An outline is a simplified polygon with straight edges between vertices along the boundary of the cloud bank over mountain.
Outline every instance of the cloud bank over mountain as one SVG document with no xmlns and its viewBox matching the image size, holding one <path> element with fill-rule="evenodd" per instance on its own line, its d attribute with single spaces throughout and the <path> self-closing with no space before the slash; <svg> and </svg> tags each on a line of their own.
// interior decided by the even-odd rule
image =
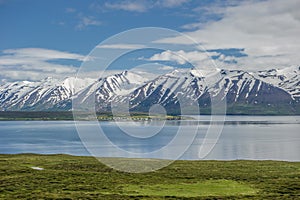
<svg viewBox="0 0 300 200">
<path fill-rule="evenodd" d="M 300 26 L 300 14 L 298 10 L 300 2 L 296 0 L 288 0 L 283 2 L 279 0 L 269 0 L 267 1 L 247 1 L 231 6 L 223 8 L 217 7 L 213 7 L 207 8 L 209 12 L 221 15 L 221 19 L 214 21 L 202 22 L 198 24 L 194 23 L 189 26 L 195 30 L 185 33 L 199 42 L 205 49 L 218 52 L 218 50 L 231 49 L 237 49 L 246 56 L 239 56 L 231 55 L 228 57 L 225 53 L 221 59 L 216 59 L 218 65 L 223 66 L 240 68 L 245 69 L 254 69 L 278 67 L 281 68 L 300 64 L 300 40 L 299 36 Z M 156 41 L 160 43 L 180 44 L 189 45 L 191 42 L 183 37 L 177 37 L 173 38 L 166 38 Z M 227 59 L 232 61 L 227 63 L 222 61 Z M 186 23 L 185 28 L 189 27 Z"/>
</svg>

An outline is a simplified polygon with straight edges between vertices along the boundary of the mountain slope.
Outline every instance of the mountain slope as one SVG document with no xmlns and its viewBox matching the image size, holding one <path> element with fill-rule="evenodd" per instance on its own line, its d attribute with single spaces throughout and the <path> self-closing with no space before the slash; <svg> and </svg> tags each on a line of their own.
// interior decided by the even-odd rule
<svg viewBox="0 0 300 200">
<path fill-rule="evenodd" d="M 150 80 L 137 73 L 126 71 L 105 77 L 97 80 L 91 79 L 77 79 L 70 77 L 60 81 L 52 78 L 47 78 L 38 82 L 21 81 L 12 83 L 7 83 L 0 86 L 0 110 L 72 110 L 72 100 L 76 107 L 84 110 L 88 108 L 94 109 L 93 104 L 98 112 L 104 112 L 111 111 L 112 108 L 121 112 L 128 110 L 139 112 L 148 112 L 151 107 L 155 104 L 159 104 L 166 109 L 168 113 L 180 114 L 180 107 L 193 113 L 195 104 L 208 113 L 211 105 L 211 97 L 226 100 L 229 113 L 236 114 L 275 113 L 300 114 L 299 102 L 300 96 L 300 71 L 299 67 L 291 67 L 279 70 L 270 70 L 254 72 L 248 72 L 240 70 L 218 70 L 207 72 L 191 69 L 178 69 Z"/>
<path fill-rule="evenodd" d="M 74 96 L 74 103 L 77 107 L 81 107 L 84 111 L 85 107 L 89 107 L 96 102 L 96 109 L 99 111 L 105 111 L 110 110 L 110 104 L 112 101 L 120 96 L 123 96 L 128 94 L 138 87 L 145 83 L 148 79 L 140 75 L 132 72 L 126 71 L 122 72 L 117 74 L 112 75 L 99 79 L 89 86 L 83 90 L 82 90 Z"/>
<path fill-rule="evenodd" d="M 247 72 L 239 70 L 221 70 L 221 74 L 222 76 L 221 80 L 216 83 L 210 90 L 216 95 L 220 95 L 224 98 L 227 98 L 227 103 L 230 104 L 236 103 L 257 104 L 267 104 L 276 103 L 291 102 L 292 98 L 289 93 L 271 84 L 258 79 L 254 76 Z"/>
<path fill-rule="evenodd" d="M 286 91 L 290 94 L 291 94 L 293 99 L 295 99 L 300 98 L 300 67 L 289 67 L 283 69 L 277 70 L 275 69 L 263 71 L 259 71 L 256 75 L 259 79 L 264 80 L 264 81 L 269 83 Z"/>
<path fill-rule="evenodd" d="M 88 84 L 94 80 L 90 79 L 84 79 L 76 81 L 72 76 L 61 81 L 51 78 L 47 78 L 38 82 L 31 82 L 25 81 L 8 84 L 3 85 L 0 89 L 0 100 L 1 110 L 46 110 L 51 109 L 54 105 L 66 100 L 70 99 L 75 93 L 84 88 Z M 75 80 L 77 84 L 75 85 Z"/>
<path fill-rule="evenodd" d="M 133 92 L 129 95 L 130 109 L 136 111 L 148 111 L 151 106 L 155 104 L 160 104 L 168 110 L 172 110 L 177 109 L 181 106 L 189 106 L 190 103 L 197 101 L 204 91 L 206 87 L 202 77 L 197 77 L 193 72 L 193 70 L 182 69 L 180 70 L 174 70 L 173 72 L 162 75 L 155 79 L 138 88 Z"/>
</svg>

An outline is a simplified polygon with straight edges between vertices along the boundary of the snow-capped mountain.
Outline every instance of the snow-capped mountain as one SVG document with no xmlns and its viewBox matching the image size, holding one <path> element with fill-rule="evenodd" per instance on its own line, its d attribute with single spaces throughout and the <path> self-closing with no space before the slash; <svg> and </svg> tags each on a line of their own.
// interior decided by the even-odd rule
<svg viewBox="0 0 300 200">
<path fill-rule="evenodd" d="M 71 97 L 82 89 L 83 89 L 92 82 L 95 80 L 89 79 L 85 79 L 77 80 L 73 77 L 69 77 L 61 81 L 49 77 L 38 82 L 23 81 L 5 84 L 0 87 L 0 110 L 46 110 L 50 109 L 55 105 L 63 101 L 71 98 Z"/>
<path fill-rule="evenodd" d="M 276 105 L 283 104 L 292 104 L 294 100 L 293 95 L 281 88 L 257 78 L 250 73 L 240 70 L 220 70 L 209 73 L 201 73 L 194 69 L 183 69 L 181 70 L 176 70 L 170 73 L 160 76 L 155 79 L 150 81 L 137 89 L 129 95 L 130 108 L 134 111 L 148 111 L 151 106 L 155 104 L 160 104 L 168 111 L 177 113 L 180 109 L 180 106 L 187 107 L 194 102 L 197 102 L 200 107 L 205 108 L 210 106 L 212 96 L 220 100 L 226 99 L 228 107 L 231 107 L 235 105 L 246 105 L 253 106 L 255 105 L 276 107 Z M 181 99 L 181 105 L 179 105 L 179 99 Z"/>
<path fill-rule="evenodd" d="M 275 69 L 263 71 L 260 71 L 254 75 L 258 78 L 265 81 L 288 92 L 288 93 L 292 95 L 293 99 L 298 98 L 300 98 L 300 67 L 290 67 L 278 70 Z"/>
<path fill-rule="evenodd" d="M 279 70 L 270 70 L 254 72 L 250 72 L 239 70 L 225 70 L 201 71 L 194 69 L 178 69 L 168 73 L 158 76 L 153 79 L 146 78 L 140 74 L 129 71 L 125 71 L 96 80 L 92 79 L 77 79 L 70 77 L 60 81 L 51 78 L 47 78 L 38 82 L 21 81 L 12 83 L 7 83 L 0 86 L 0 110 L 72 110 L 72 102 L 80 106 L 95 104 L 97 111 L 110 111 L 111 109 L 121 105 L 127 105 L 127 108 L 133 111 L 147 112 L 152 105 L 159 104 L 166 108 L 169 111 L 177 111 L 182 106 L 187 107 L 192 104 L 196 103 L 202 107 L 210 107 L 211 97 L 217 97 L 220 99 L 226 99 L 228 107 L 234 111 L 236 107 L 250 109 L 259 108 L 274 109 L 281 108 L 296 113 L 300 112 L 299 106 L 300 94 L 300 71 L 299 67 L 292 67 Z"/>
<path fill-rule="evenodd" d="M 74 96 L 74 104 L 78 107 L 93 104 L 96 102 L 96 106 L 97 110 L 110 110 L 110 103 L 115 99 L 121 96 L 126 96 L 134 90 L 149 80 L 136 73 L 128 71 L 124 71 L 114 75 L 110 75 L 106 77 L 99 79 L 92 84 L 87 87 L 83 90 L 82 90 Z"/>
<path fill-rule="evenodd" d="M 216 95 L 220 95 L 222 99 L 226 98 L 228 104 L 238 103 L 242 104 L 246 103 L 247 104 L 266 104 L 277 103 L 288 102 L 292 100 L 292 96 L 286 91 L 272 84 L 266 80 L 256 78 L 253 74 L 240 70 L 221 70 L 220 72 L 222 77 L 217 83 L 213 85 L 210 89 L 211 94 Z"/>
<path fill-rule="evenodd" d="M 206 88 L 205 82 L 203 80 L 204 78 L 198 75 L 196 70 L 184 69 L 178 69 L 168 73 L 160 76 L 146 83 L 140 87 L 136 89 L 131 93 L 127 97 L 131 109 L 137 111 L 148 111 L 151 106 L 155 104 L 159 104 L 168 109 L 168 108 L 173 110 L 181 106 L 189 106 L 190 103 L 197 102 L 201 95 L 202 95 Z M 181 103 L 181 105 L 178 104 Z"/>
</svg>

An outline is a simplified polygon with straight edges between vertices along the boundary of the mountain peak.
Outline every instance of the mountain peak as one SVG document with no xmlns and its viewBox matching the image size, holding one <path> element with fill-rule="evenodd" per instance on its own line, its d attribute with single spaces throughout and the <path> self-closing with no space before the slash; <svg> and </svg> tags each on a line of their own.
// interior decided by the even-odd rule
<svg viewBox="0 0 300 200">
<path fill-rule="evenodd" d="M 264 104 L 264 102 L 274 103 L 283 101 L 289 105 L 293 105 L 300 101 L 300 88 L 299 81 L 300 79 L 299 66 L 287 68 L 248 72 L 243 70 L 206 70 L 194 68 L 183 68 L 177 69 L 165 74 L 149 78 L 142 71 L 138 72 L 127 70 L 107 76 L 98 80 L 87 78 L 83 79 L 72 77 L 67 77 L 61 80 L 49 77 L 37 82 L 23 81 L 18 81 L 11 83 L 4 84 L 0 86 L 0 110 L 38 110 L 61 109 L 70 109 L 70 102 L 72 98 L 81 98 L 80 102 L 83 102 L 96 93 L 97 109 L 104 110 L 109 108 L 111 102 L 118 101 L 122 103 L 125 98 L 129 98 L 134 108 L 145 110 L 147 106 L 158 103 L 175 109 L 178 104 L 177 97 L 187 99 L 185 102 L 197 101 L 201 101 L 202 105 L 209 105 L 209 95 L 220 95 L 230 103 L 259 104 Z"/>
</svg>

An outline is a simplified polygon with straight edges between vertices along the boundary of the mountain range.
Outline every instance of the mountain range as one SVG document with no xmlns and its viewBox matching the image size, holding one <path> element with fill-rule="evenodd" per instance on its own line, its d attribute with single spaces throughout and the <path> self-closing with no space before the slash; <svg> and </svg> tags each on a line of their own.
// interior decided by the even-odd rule
<svg viewBox="0 0 300 200">
<path fill-rule="evenodd" d="M 226 100 L 227 106 L 227 114 L 300 114 L 300 67 L 292 67 L 277 69 L 265 70 L 252 72 L 240 70 L 231 70 L 219 69 L 211 71 L 201 71 L 194 69 L 179 69 L 148 79 L 140 73 L 125 71 L 98 79 L 84 78 L 86 79 L 80 79 L 73 77 L 69 77 L 62 80 L 57 80 L 49 77 L 45 79 L 35 82 L 27 81 L 19 81 L 7 83 L 0 86 L 0 111 L 67 111 L 72 109 L 72 100 L 78 105 L 89 105 L 94 102 L 97 112 L 109 112 L 116 107 L 122 112 L 121 106 L 128 110 L 136 112 L 148 112 L 152 105 L 159 104 L 164 107 L 169 114 L 180 114 L 180 107 L 188 107 L 192 103 L 197 103 L 202 113 L 209 114 L 211 109 L 211 97 L 217 97 L 221 100 Z M 193 110 L 190 110 L 190 114 L 193 114 Z"/>
</svg>

